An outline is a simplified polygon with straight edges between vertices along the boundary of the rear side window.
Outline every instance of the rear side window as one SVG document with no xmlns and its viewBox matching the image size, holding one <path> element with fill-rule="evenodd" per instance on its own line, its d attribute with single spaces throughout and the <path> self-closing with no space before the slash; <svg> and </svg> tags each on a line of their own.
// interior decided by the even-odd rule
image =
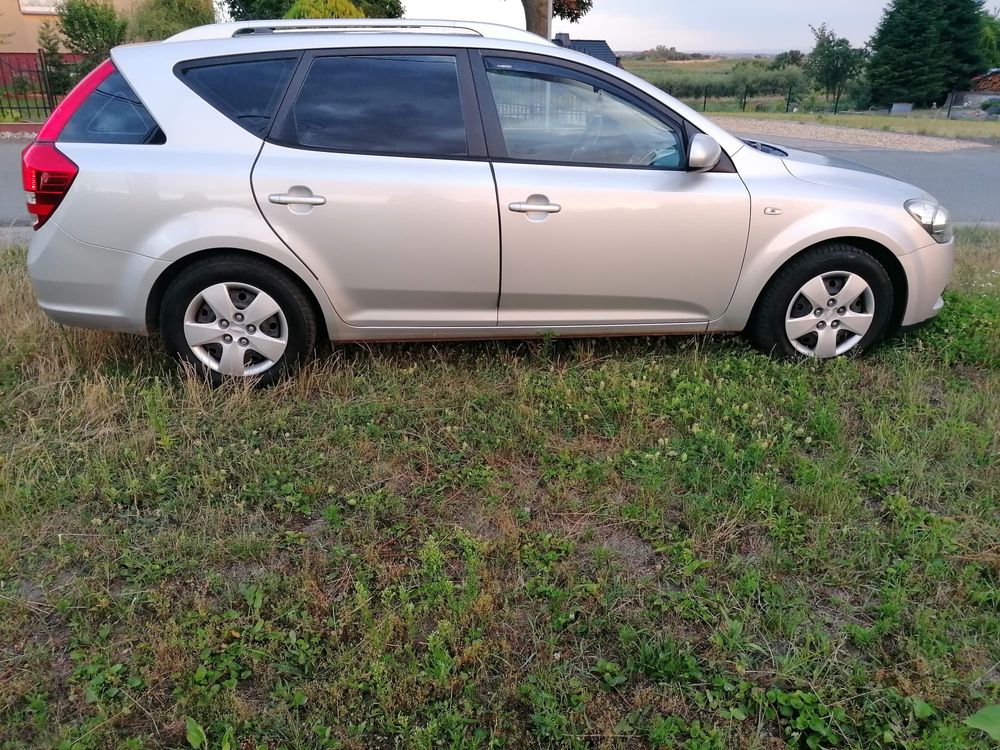
<svg viewBox="0 0 1000 750">
<path fill-rule="evenodd" d="M 466 156 L 468 152 L 456 57 L 447 55 L 391 55 L 387 56 L 341 56 L 321 57 L 314 60 L 285 122 L 281 140 L 305 147 L 367 153 L 425 156 Z"/>
<path fill-rule="evenodd" d="M 61 131 L 58 140 L 62 142 L 124 144 L 161 144 L 165 142 L 164 134 L 119 71 L 114 71 L 86 98 Z"/>
<path fill-rule="evenodd" d="M 183 81 L 211 105 L 250 132 L 261 137 L 265 136 L 296 65 L 297 57 L 279 59 L 256 59 L 229 61 L 217 64 L 198 62 L 182 68 L 180 74 Z"/>
</svg>

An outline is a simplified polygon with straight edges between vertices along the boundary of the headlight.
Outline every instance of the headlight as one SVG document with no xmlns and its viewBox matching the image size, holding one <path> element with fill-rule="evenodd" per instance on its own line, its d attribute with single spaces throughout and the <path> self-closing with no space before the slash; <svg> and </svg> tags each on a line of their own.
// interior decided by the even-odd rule
<svg viewBox="0 0 1000 750">
<path fill-rule="evenodd" d="M 946 243 L 952 241 L 954 234 L 950 214 L 945 208 L 936 202 L 924 199 L 915 199 L 906 202 L 904 205 L 909 214 L 939 243 Z"/>
</svg>

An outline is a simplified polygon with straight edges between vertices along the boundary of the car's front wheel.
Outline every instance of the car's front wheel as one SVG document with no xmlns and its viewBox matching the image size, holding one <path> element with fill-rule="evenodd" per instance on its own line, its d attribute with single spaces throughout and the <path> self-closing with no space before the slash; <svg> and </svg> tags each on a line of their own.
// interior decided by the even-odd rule
<svg viewBox="0 0 1000 750">
<path fill-rule="evenodd" d="M 316 336 L 316 320 L 311 305 L 300 287 L 290 276 L 266 262 L 242 256 L 221 255 L 198 262 L 181 271 L 166 290 L 160 310 L 160 330 L 168 349 L 182 360 L 191 364 L 203 376 L 218 384 L 228 379 L 255 378 L 260 385 L 271 385 L 288 372 L 314 347 Z"/>
<path fill-rule="evenodd" d="M 844 244 L 829 244 L 806 252 L 792 260 L 779 271 L 764 290 L 753 315 L 748 332 L 753 343 L 763 352 L 824 359 L 865 352 L 884 336 L 891 320 L 894 300 L 892 283 L 887 272 L 875 257 L 856 247 Z"/>
</svg>

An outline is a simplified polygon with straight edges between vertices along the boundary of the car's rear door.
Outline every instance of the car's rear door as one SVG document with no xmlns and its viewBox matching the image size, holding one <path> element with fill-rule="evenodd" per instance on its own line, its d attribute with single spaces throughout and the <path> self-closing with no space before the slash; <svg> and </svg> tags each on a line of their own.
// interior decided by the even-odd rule
<svg viewBox="0 0 1000 750">
<path fill-rule="evenodd" d="M 495 189 L 465 50 L 390 48 L 305 53 L 252 173 L 253 191 L 264 216 L 284 242 L 312 268 L 328 292 L 340 316 L 351 326 L 396 328 L 414 326 L 480 327 L 496 325 L 499 284 L 499 224 Z"/>
<path fill-rule="evenodd" d="M 736 285 L 748 239 L 751 196 L 733 168 L 704 173 L 687 172 L 686 147 L 689 134 L 684 121 L 661 110 L 626 85 L 578 64 L 542 56 L 485 51 L 474 54 L 476 79 L 497 183 L 503 237 L 499 325 L 537 326 L 677 324 L 691 328 L 719 316 L 726 309 Z"/>
</svg>

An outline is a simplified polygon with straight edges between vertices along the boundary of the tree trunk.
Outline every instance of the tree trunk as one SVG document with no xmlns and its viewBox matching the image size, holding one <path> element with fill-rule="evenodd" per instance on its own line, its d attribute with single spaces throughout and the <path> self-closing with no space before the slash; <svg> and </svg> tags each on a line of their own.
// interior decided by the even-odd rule
<svg viewBox="0 0 1000 750">
<path fill-rule="evenodd" d="M 549 4 L 548 0 L 521 0 L 525 14 L 527 30 L 540 36 L 547 37 L 547 33 L 549 26 L 549 20 L 548 16 L 549 8 Z"/>
</svg>

